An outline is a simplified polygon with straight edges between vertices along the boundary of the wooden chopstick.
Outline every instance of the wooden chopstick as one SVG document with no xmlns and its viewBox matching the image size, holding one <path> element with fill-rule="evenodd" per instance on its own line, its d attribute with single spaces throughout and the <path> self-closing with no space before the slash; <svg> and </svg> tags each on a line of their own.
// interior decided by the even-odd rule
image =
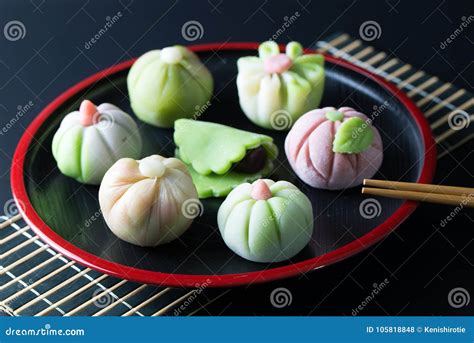
<svg viewBox="0 0 474 343">
<path fill-rule="evenodd" d="M 373 180 L 366 179 L 363 183 L 366 186 L 373 186 L 378 188 L 362 187 L 362 193 L 364 194 L 419 201 L 468 207 L 474 207 L 474 188 L 447 186 L 401 182 L 395 181 Z"/>
<path fill-rule="evenodd" d="M 363 185 L 365 186 L 398 190 L 412 191 L 419 192 L 437 193 L 441 194 L 462 195 L 468 196 L 470 194 L 474 194 L 474 188 L 461 187 L 426 184 L 405 182 L 393 181 L 380 180 L 372 179 L 363 179 Z"/>
</svg>

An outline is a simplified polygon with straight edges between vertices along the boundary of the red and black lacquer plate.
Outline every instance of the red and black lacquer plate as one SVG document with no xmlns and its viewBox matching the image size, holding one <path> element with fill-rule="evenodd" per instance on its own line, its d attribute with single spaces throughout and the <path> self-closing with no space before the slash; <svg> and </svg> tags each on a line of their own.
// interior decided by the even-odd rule
<svg viewBox="0 0 474 343">
<path fill-rule="evenodd" d="M 416 207 L 416 203 L 392 199 L 364 197 L 358 187 L 342 191 L 329 191 L 313 189 L 300 182 L 289 166 L 283 150 L 284 132 L 267 131 L 252 124 L 240 110 L 236 86 L 237 58 L 255 54 L 258 43 L 219 43 L 191 47 L 211 71 L 215 80 L 215 94 L 211 105 L 200 118 L 247 130 L 272 135 L 281 151 L 276 168 L 270 178 L 277 180 L 289 180 L 305 192 L 312 202 L 315 218 L 313 239 L 303 251 L 290 260 L 273 264 L 254 263 L 242 259 L 225 246 L 217 228 L 216 213 L 223 199 L 207 199 L 203 201 L 204 211 L 180 240 L 155 248 L 142 248 L 119 240 L 108 229 L 101 215 L 98 200 L 98 187 L 83 185 L 61 174 L 57 168 L 51 152 L 52 137 L 66 114 L 78 108 L 81 101 L 87 98 L 96 103 L 110 102 L 132 114 L 127 95 L 126 78 L 133 60 L 125 62 L 98 73 L 77 84 L 62 94 L 44 109 L 26 130 L 15 152 L 12 168 L 12 189 L 25 220 L 38 235 L 53 248 L 68 257 L 93 269 L 125 279 L 161 285 L 194 287 L 205 282 L 211 287 L 231 286 L 269 281 L 305 273 L 347 258 L 381 240 L 407 218 Z M 373 117 L 373 123 L 380 131 L 384 146 L 384 162 L 375 178 L 429 183 L 434 173 L 436 152 L 429 127 L 421 112 L 399 89 L 363 69 L 331 56 L 326 56 L 326 83 L 321 106 L 351 106 Z M 144 141 L 143 156 L 154 154 L 173 156 L 175 148 L 172 137 L 174 130 L 156 128 L 143 123 L 135 117 Z"/>
</svg>

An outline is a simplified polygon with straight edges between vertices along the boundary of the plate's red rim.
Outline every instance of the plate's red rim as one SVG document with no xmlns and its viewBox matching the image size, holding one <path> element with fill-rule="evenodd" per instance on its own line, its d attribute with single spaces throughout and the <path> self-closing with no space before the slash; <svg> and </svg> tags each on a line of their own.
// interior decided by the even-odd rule
<svg viewBox="0 0 474 343">
<path fill-rule="evenodd" d="M 22 136 L 14 154 L 11 171 L 11 181 L 12 193 L 25 220 L 35 233 L 55 250 L 73 260 L 81 264 L 101 272 L 121 278 L 144 283 L 150 283 L 171 286 L 194 287 L 205 284 L 210 287 L 222 287 L 264 282 L 297 275 L 340 261 L 365 249 L 379 241 L 393 230 L 413 212 L 418 203 L 410 201 L 406 201 L 384 222 L 363 236 L 331 252 L 298 263 L 256 272 L 235 274 L 213 275 L 171 274 L 139 269 L 106 260 L 89 253 L 77 247 L 64 239 L 53 231 L 39 216 L 33 207 L 28 196 L 24 179 L 24 163 L 26 154 L 36 132 L 48 117 L 60 106 L 71 97 L 86 88 L 106 77 L 130 67 L 136 59 L 132 59 L 108 68 L 93 75 L 73 86 L 59 96 L 46 107 L 33 121 Z M 436 149 L 429 125 L 419 108 L 398 88 L 376 75 L 362 68 L 340 59 L 325 54 L 326 60 L 359 73 L 371 79 L 387 90 L 405 106 L 411 114 L 416 122 L 424 143 L 424 160 L 422 170 L 418 182 L 423 183 L 430 183 L 433 179 L 436 163 Z M 253 42 L 238 42 L 234 43 L 217 43 L 189 46 L 194 51 L 244 50 L 257 49 L 259 43 Z"/>
</svg>

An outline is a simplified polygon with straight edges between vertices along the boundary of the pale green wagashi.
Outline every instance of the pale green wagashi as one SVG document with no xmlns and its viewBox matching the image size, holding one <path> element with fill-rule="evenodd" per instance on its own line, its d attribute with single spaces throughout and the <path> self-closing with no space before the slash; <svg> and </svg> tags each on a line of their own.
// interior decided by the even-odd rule
<svg viewBox="0 0 474 343">
<path fill-rule="evenodd" d="M 251 184 L 244 183 L 232 190 L 220 207 L 218 213 L 218 226 L 223 239 L 227 246 L 238 255 L 248 260 L 256 262 L 278 262 L 292 258 L 302 250 L 309 242 L 312 236 L 313 228 L 313 212 L 310 200 L 294 185 L 285 181 L 259 180 Z"/>
<path fill-rule="evenodd" d="M 96 185 L 100 183 L 106 171 L 118 160 L 125 157 L 136 158 L 140 157 L 142 146 L 142 141 L 136 124 L 130 116 L 114 105 L 107 103 L 96 106 L 89 100 L 84 100 L 81 104 L 79 111 L 75 111 L 65 116 L 53 138 L 52 147 L 52 152 L 59 169 L 63 174 L 83 183 Z"/>
<path fill-rule="evenodd" d="M 187 164 L 200 198 L 225 196 L 235 187 L 244 182 L 250 182 L 268 175 L 273 167 L 272 161 L 278 156 L 278 150 L 271 137 L 264 135 L 250 132 L 215 123 L 184 119 L 180 119 L 175 122 L 174 140 L 177 147 L 176 154 L 181 160 Z"/>
<path fill-rule="evenodd" d="M 213 92 L 213 78 L 208 69 L 202 64 L 197 55 L 185 47 L 176 45 L 159 50 L 151 50 L 138 58 L 131 68 L 127 80 L 128 90 L 132 109 L 138 118 L 149 124 L 163 128 L 173 127 L 174 121 L 180 118 L 191 118 L 201 108 L 208 104 Z"/>
<path fill-rule="evenodd" d="M 294 122 L 303 114 L 319 106 L 322 97 L 324 86 L 324 57 L 320 54 L 303 54 L 303 48 L 298 42 L 292 42 L 287 45 L 285 54 L 280 53 L 277 43 L 270 41 L 259 44 L 259 56 L 242 57 L 237 61 L 238 68 L 237 85 L 240 104 L 243 111 L 250 120 L 257 125 L 268 129 L 281 130 L 289 130 Z"/>
</svg>

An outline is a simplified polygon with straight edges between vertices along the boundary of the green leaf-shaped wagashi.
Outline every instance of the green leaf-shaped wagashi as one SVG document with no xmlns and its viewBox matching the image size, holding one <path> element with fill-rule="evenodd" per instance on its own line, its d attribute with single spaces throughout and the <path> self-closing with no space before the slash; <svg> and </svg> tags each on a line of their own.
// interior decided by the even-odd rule
<svg viewBox="0 0 474 343">
<path fill-rule="evenodd" d="M 200 197 L 219 196 L 227 195 L 234 187 L 241 183 L 255 180 L 268 174 L 271 170 L 273 161 L 278 154 L 278 150 L 271 137 L 265 135 L 244 131 L 220 124 L 184 119 L 175 121 L 174 141 L 177 146 L 177 156 L 188 165 L 189 169 L 197 188 Z M 240 164 L 249 158 L 250 153 L 258 151 L 263 148 L 263 161 L 255 161 L 262 166 L 257 170 L 247 171 L 242 169 Z"/>
<path fill-rule="evenodd" d="M 346 153 L 355 154 L 360 153 L 369 148 L 373 141 L 374 135 L 372 128 L 365 121 L 358 117 L 353 117 L 342 123 L 335 136 L 333 144 L 333 151 L 337 153 Z"/>
</svg>

